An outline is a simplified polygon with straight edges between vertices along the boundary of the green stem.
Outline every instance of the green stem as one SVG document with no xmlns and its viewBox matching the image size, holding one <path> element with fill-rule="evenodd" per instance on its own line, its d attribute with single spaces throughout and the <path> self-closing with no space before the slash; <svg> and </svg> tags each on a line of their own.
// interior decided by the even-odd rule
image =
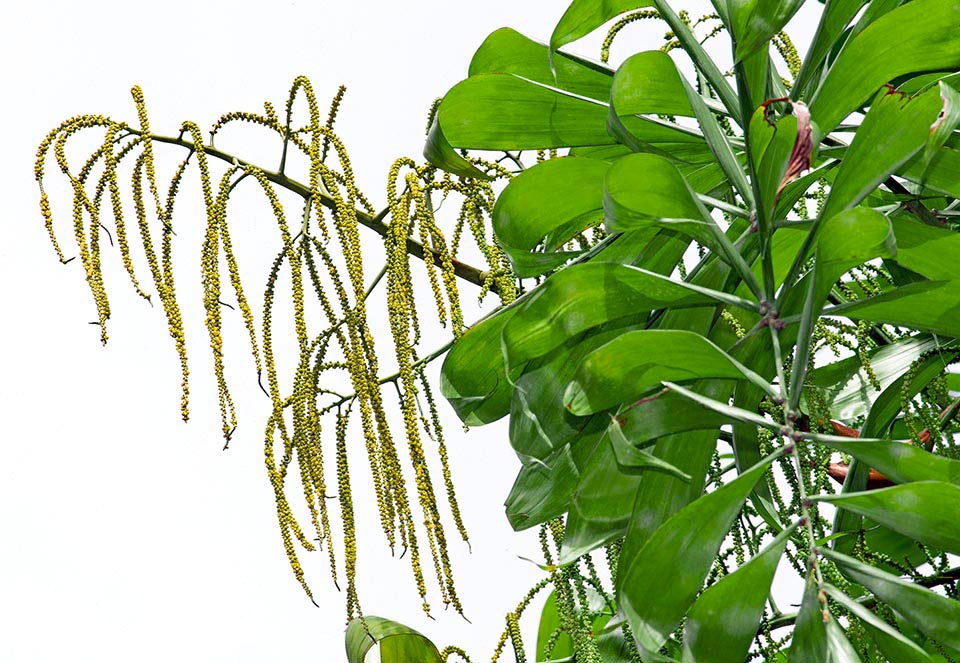
<svg viewBox="0 0 960 663">
<path fill-rule="evenodd" d="M 771 340 L 778 379 L 778 383 L 781 399 L 787 401 L 788 385 L 783 368 L 784 365 L 782 347 L 780 343 L 779 332 L 775 324 L 770 324 L 769 327 L 771 335 Z"/>
<path fill-rule="evenodd" d="M 677 39 L 693 61 L 695 66 L 702 72 L 716 92 L 734 120 L 742 126 L 740 107 L 737 95 L 724 76 L 686 24 L 682 21 L 665 0 L 653 0 L 653 4 L 663 20 L 667 22 Z"/>
<path fill-rule="evenodd" d="M 451 340 L 429 354 L 411 364 L 410 368 L 414 370 L 436 359 L 448 351 L 455 342 Z M 340 407 L 344 404 L 356 398 L 356 392 L 342 397 L 338 400 L 324 407 L 318 414 L 320 416 L 336 408 Z M 393 383 L 402 375 L 398 372 L 380 379 L 377 383 L 380 386 L 389 383 Z"/>
<path fill-rule="evenodd" d="M 751 215 L 750 211 L 718 199 L 702 194 L 696 194 L 701 202 L 710 207 L 740 218 L 746 219 L 750 219 Z"/>
<path fill-rule="evenodd" d="M 807 296 L 801 318 L 789 387 L 787 407 L 789 411 L 796 411 L 798 406 L 806 374 L 812 346 L 813 327 L 819 315 L 820 307 L 814 305 L 817 276 L 815 272 L 810 277 Z"/>
</svg>

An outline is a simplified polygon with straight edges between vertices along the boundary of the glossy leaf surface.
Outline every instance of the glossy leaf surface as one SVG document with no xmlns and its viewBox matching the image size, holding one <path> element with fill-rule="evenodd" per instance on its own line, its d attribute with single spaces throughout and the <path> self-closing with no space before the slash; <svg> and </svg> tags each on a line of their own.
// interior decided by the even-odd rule
<svg viewBox="0 0 960 663">
<path fill-rule="evenodd" d="M 922 149 L 928 140 L 931 125 L 935 122 L 943 106 L 938 90 L 934 89 L 912 98 L 885 87 L 875 97 L 853 141 L 843 158 L 822 214 L 823 219 L 828 220 L 837 213 L 858 204 L 871 191 Z"/>
<path fill-rule="evenodd" d="M 817 304 L 824 301 L 829 290 L 840 277 L 853 267 L 878 257 L 894 257 L 896 253 L 895 235 L 887 218 L 875 211 L 865 208 L 854 208 L 837 215 L 823 224 L 818 241 L 817 257 L 815 270 L 816 282 L 814 294 Z"/>
<path fill-rule="evenodd" d="M 749 493 L 772 461 L 768 458 L 733 481 L 695 501 L 666 520 L 634 554 L 628 545 L 620 559 L 618 586 L 618 599 L 639 644 L 646 650 L 657 651 L 676 627 L 697 595 L 723 539 Z"/>
<path fill-rule="evenodd" d="M 635 154 L 620 159 L 607 173 L 604 183 L 603 207 L 606 214 L 606 225 L 612 230 L 630 229 L 651 220 L 664 219 L 691 219 L 703 223 L 701 208 L 695 201 L 686 183 L 676 167 L 664 158 L 650 154 Z"/>
<path fill-rule="evenodd" d="M 957 69 L 960 63 L 960 4 L 938 0 L 914 0 L 884 15 L 855 37 L 844 49 L 820 86 L 811 104 L 813 118 L 824 132 L 832 131 L 847 115 L 861 105 L 883 85 L 900 75 L 920 71 Z"/>
<path fill-rule="evenodd" d="M 621 64 L 614 76 L 611 92 L 612 104 L 618 114 L 623 115 L 652 114 L 686 116 L 692 117 L 694 113 L 689 101 L 682 79 L 671 57 L 662 51 L 644 51 L 631 56 Z"/>
<path fill-rule="evenodd" d="M 891 219 L 898 251 L 896 260 L 899 264 L 932 280 L 949 280 L 957 275 L 956 265 L 960 263 L 960 234 L 947 229 L 930 226 L 904 215 Z"/>
<path fill-rule="evenodd" d="M 826 444 L 836 450 L 850 455 L 869 466 L 877 469 L 895 483 L 906 483 L 916 481 L 938 481 L 960 485 L 960 461 L 928 452 L 909 443 L 890 440 L 863 440 L 851 439 L 847 441 L 831 438 Z"/>
<path fill-rule="evenodd" d="M 615 417 L 608 428 L 607 433 L 619 467 L 626 472 L 637 471 L 654 471 L 663 472 L 680 480 L 688 482 L 692 479 L 690 475 L 671 464 L 650 453 L 632 446 L 624 434 L 620 424 Z"/>
<path fill-rule="evenodd" d="M 791 663 L 819 663 L 827 660 L 828 642 L 825 624 L 822 613 L 822 606 L 818 599 L 817 583 L 810 577 L 806 582 L 802 601 L 787 659 Z"/>
<path fill-rule="evenodd" d="M 907 372 L 912 363 L 935 351 L 946 352 L 951 343 L 928 335 L 918 335 L 904 338 L 878 348 L 869 354 L 869 362 L 873 377 L 869 375 L 856 356 L 829 364 L 808 374 L 808 382 L 824 390 L 827 394 L 831 416 L 843 421 L 851 421 L 868 413 L 880 394 L 892 385 Z"/>
<path fill-rule="evenodd" d="M 609 421 L 604 417 L 578 417 L 568 412 L 564 407 L 562 397 L 564 388 L 572 377 L 582 359 L 593 350 L 619 335 L 620 330 L 610 329 L 593 335 L 579 343 L 567 343 L 545 356 L 529 363 L 515 382 L 511 406 L 509 430 L 511 444 L 524 463 L 534 459 L 543 459 L 556 449 L 586 435 L 603 432 Z"/>
<path fill-rule="evenodd" d="M 365 616 L 367 631 L 360 620 L 352 620 L 347 628 L 345 640 L 348 663 L 365 663 L 367 653 L 375 644 L 379 644 L 379 662 L 384 663 L 441 663 L 440 653 L 430 640 L 411 628 L 381 617 Z"/>
<path fill-rule="evenodd" d="M 692 332 L 677 330 L 642 330 L 625 333 L 594 351 L 581 362 L 573 379 L 564 394 L 565 405 L 571 413 L 582 415 L 598 412 L 620 403 L 634 401 L 647 391 L 665 381 L 684 381 L 708 378 L 747 379 L 749 371 L 708 340 Z"/>
<path fill-rule="evenodd" d="M 918 283 L 902 287 L 886 293 L 850 304 L 833 307 L 830 312 L 855 319 L 886 323 L 929 332 L 949 337 L 960 337 L 960 281 L 933 281 Z"/>
<path fill-rule="evenodd" d="M 937 549 L 960 554 L 960 521 L 955 517 L 960 511 L 960 486 L 938 481 L 920 481 L 868 492 L 817 496 L 818 501 L 831 503 L 872 519 L 894 530 Z"/>
<path fill-rule="evenodd" d="M 553 31 L 550 41 L 551 48 L 555 50 L 588 34 L 609 20 L 628 11 L 650 6 L 652 3 L 648 0 L 573 0 L 564 13 Z"/>
<path fill-rule="evenodd" d="M 454 86 L 445 96 L 438 112 L 439 125 L 450 144 L 458 148 L 489 150 L 516 150 L 611 144 L 615 141 L 606 131 L 607 104 L 511 74 L 490 73 L 471 77 Z"/>
<path fill-rule="evenodd" d="M 585 158 L 563 158 L 550 160 L 528 169 L 512 180 L 497 199 L 492 215 L 493 226 L 502 247 L 513 263 L 515 273 L 521 277 L 537 276 L 562 264 L 581 253 L 559 250 L 570 238 L 602 220 L 602 198 L 603 180 L 610 164 L 604 161 Z M 534 251 L 542 244 L 542 250 Z"/>
<path fill-rule="evenodd" d="M 581 95 L 605 102 L 609 100 L 613 71 L 592 63 L 586 63 L 575 57 L 565 54 L 554 54 L 552 70 L 548 47 L 510 28 L 501 28 L 488 36 L 475 53 L 470 63 L 469 76 L 491 73 L 505 73 L 514 74 L 530 80 L 553 86 Z"/>
<path fill-rule="evenodd" d="M 827 651 L 830 663 L 861 663 L 861 659 L 856 650 L 846 636 L 842 627 L 840 626 L 835 618 L 831 616 L 825 625 L 827 640 Z"/>
<path fill-rule="evenodd" d="M 441 391 L 466 425 L 477 425 L 492 422 L 506 415 L 509 411 L 512 394 L 512 387 L 507 379 L 505 366 L 500 358 L 500 337 L 502 330 L 515 311 L 511 310 L 502 312 L 475 325 L 454 345 L 444 360 L 440 381 Z"/>
<path fill-rule="evenodd" d="M 745 660 L 756 633 L 777 567 L 789 537 L 794 530 L 795 526 L 785 530 L 761 552 L 734 572 L 722 578 L 703 592 L 688 613 L 684 629 L 684 662 L 704 661 L 708 660 L 717 663 L 740 663 Z"/>
<path fill-rule="evenodd" d="M 861 621 L 883 653 L 891 660 L 910 662 L 917 661 L 930 661 L 929 656 L 915 643 L 896 630 L 880 618 L 871 610 L 854 600 L 838 589 L 828 584 L 824 587 L 828 595 Z"/>
<path fill-rule="evenodd" d="M 445 171 L 465 177 L 480 179 L 492 179 L 454 150 L 444 135 L 436 118 L 434 118 L 424 150 L 423 155 L 429 162 Z"/>
<path fill-rule="evenodd" d="M 692 306 L 710 303 L 710 299 L 662 277 L 625 265 L 592 262 L 566 268 L 549 279 L 519 307 L 512 320 L 503 328 L 503 340 L 511 366 L 515 366 L 535 357 L 543 355 L 578 333 L 611 321 L 627 318 L 642 322 L 646 313 L 659 308 Z"/>
<path fill-rule="evenodd" d="M 907 581 L 842 554 L 826 550 L 824 554 L 838 564 L 842 572 L 851 580 L 862 585 L 896 610 L 920 630 L 944 644 L 954 648 L 960 647 L 960 602 L 942 596 L 926 588 Z"/>
<path fill-rule="evenodd" d="M 505 502 L 507 519 L 515 530 L 523 530 L 560 516 L 569 509 L 571 496 L 580 478 L 582 469 L 593 452 L 601 442 L 599 435 L 593 435 L 558 449 L 544 460 L 534 460 L 523 465 Z"/>
<path fill-rule="evenodd" d="M 743 60 L 756 52 L 781 30 L 803 4 L 804 0 L 728 0 L 727 6 L 736 42 L 736 60 Z"/>
<path fill-rule="evenodd" d="M 567 563 L 586 553 L 623 536 L 629 522 L 639 484 L 654 475 L 643 473 L 626 473 L 621 471 L 611 441 L 607 438 L 597 445 L 587 462 L 575 488 L 569 496 L 570 507 L 561 549 L 560 563 Z M 680 481 L 671 477 L 670 481 Z"/>
</svg>

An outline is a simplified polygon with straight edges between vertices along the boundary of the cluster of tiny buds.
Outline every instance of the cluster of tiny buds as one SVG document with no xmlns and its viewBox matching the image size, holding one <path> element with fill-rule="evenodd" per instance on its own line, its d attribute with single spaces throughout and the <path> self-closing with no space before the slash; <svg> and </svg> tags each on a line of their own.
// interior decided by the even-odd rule
<svg viewBox="0 0 960 663">
<path fill-rule="evenodd" d="M 299 465 L 301 484 L 318 542 L 327 542 L 334 584 L 338 574 L 326 508 L 328 498 L 338 501 L 343 533 L 342 544 L 348 618 L 362 614 L 355 584 L 357 536 L 347 455 L 349 406 L 343 414 L 338 403 L 335 423 L 337 496 L 327 496 L 319 429 L 319 412 L 317 377 L 326 367 L 345 368 L 352 378 L 382 524 L 391 550 L 397 537 L 409 551 L 416 584 L 422 598 L 426 592 L 406 483 L 383 408 L 373 339 L 366 322 L 363 270 L 357 216 L 362 207 L 371 217 L 375 211 L 357 187 L 344 146 L 331 130 L 345 89 L 339 88 L 323 125 L 310 81 L 298 76 L 290 92 L 283 126 L 273 105 L 266 101 L 263 115 L 238 111 L 223 115 L 211 128 L 209 144 L 226 123 L 240 121 L 266 126 L 290 144 L 309 159 L 310 185 L 301 243 L 292 236 L 277 190 L 261 169 L 234 160 L 217 188 L 206 155 L 222 159 L 222 153 L 207 152 L 200 128 L 192 121 L 181 124 L 178 140 L 191 146 L 168 187 L 165 209 L 157 187 L 150 126 L 141 88 L 132 89 L 140 126 L 138 130 L 98 114 L 72 117 L 48 134 L 39 147 L 34 171 L 41 188 L 40 210 L 59 260 L 67 262 L 56 240 L 50 202 L 41 185 L 50 151 L 73 188 L 74 231 L 80 258 L 97 307 L 103 343 L 110 311 L 100 266 L 99 232 L 87 233 L 84 213 L 96 224 L 104 199 L 116 223 L 121 259 L 138 293 L 150 300 L 136 280 L 124 223 L 117 173 L 122 160 L 138 146 L 142 151 L 133 167 L 132 195 L 146 259 L 179 354 L 182 370 L 181 414 L 187 419 L 188 377 L 185 334 L 175 293 L 172 268 L 173 202 L 191 156 L 197 167 L 207 219 L 200 256 L 206 325 L 213 359 L 224 436 L 227 442 L 236 426 L 235 411 L 224 373 L 224 349 L 221 313 L 224 264 L 249 333 L 258 375 L 265 374 L 274 409 L 265 438 L 265 462 L 276 500 L 282 540 L 294 576 L 312 600 L 297 553 L 297 542 L 308 551 L 316 548 L 299 525 L 285 492 L 284 478 L 293 457 Z M 419 337 L 405 244 L 415 220 L 423 243 L 437 260 L 426 264 L 442 319 L 448 310 L 455 337 L 464 330 L 454 272 L 458 235 L 449 243 L 443 238 L 429 203 L 432 190 L 456 190 L 465 197 L 461 214 L 489 265 L 481 293 L 494 289 L 505 303 L 515 298 L 516 288 L 506 255 L 485 235 L 485 216 L 492 211 L 495 195 L 490 184 L 437 181 L 432 167 L 420 167 L 407 158 L 391 169 L 391 182 L 397 179 L 401 164 L 411 168 L 408 190 L 399 195 L 392 184 L 388 195 L 395 254 L 388 257 L 388 310 L 397 325 L 397 348 L 403 390 L 401 406 L 428 541 L 444 602 L 463 614 L 454 586 L 445 536 L 419 428 L 437 443 L 450 510 L 463 540 L 468 541 L 456 500 L 436 406 L 422 374 L 414 375 L 415 345 Z M 269 273 L 264 296 L 262 359 L 253 318 L 242 291 L 240 273 L 231 247 L 227 219 L 227 198 L 239 181 L 234 175 L 256 179 L 272 207 L 284 246 Z M 280 268 L 285 260 L 292 270 L 287 296 L 292 297 L 293 325 L 301 356 L 292 396 L 282 399 L 271 333 Z M 105 131 L 104 142 L 76 175 L 71 172 L 66 153 L 67 139 L 84 129 L 98 127 Z M 308 337 L 303 266 L 305 262 L 323 311 L 333 326 L 311 344 Z M 340 272 L 324 248 L 331 240 L 319 211 L 330 203 L 355 301 L 350 303 Z M 337 316 L 312 263 L 314 253 L 324 258 L 330 280 L 341 299 L 342 315 Z M 311 121 L 304 129 L 294 129 L 290 117 L 298 91 L 305 95 Z M 151 242 L 147 197 L 152 198 L 163 233 L 159 254 Z M 331 332 L 338 338 L 344 361 L 326 362 L 321 357 Z M 85 188 L 97 162 L 105 167 L 92 196 Z M 312 204 L 322 237 L 306 235 Z M 329 146 L 337 155 L 342 172 L 337 172 L 323 162 Z M 274 457 L 274 438 L 278 435 L 287 453 L 282 461 Z M 418 393 L 422 393 L 429 406 L 429 420 L 418 406 Z M 282 417 L 287 407 L 292 406 L 292 433 Z M 518 607 L 512 624 L 519 645 Z M 310 374 L 318 344 L 317 368 Z M 440 279 L 432 277 L 435 266 L 440 266 Z"/>
<path fill-rule="evenodd" d="M 779 434 L 786 439 L 783 449 L 784 453 L 788 455 L 794 453 L 797 443 L 801 442 L 804 438 L 803 432 L 794 427 L 801 416 L 799 412 L 791 410 L 785 413 L 786 424 L 781 426 L 779 430 Z M 775 399 L 778 405 L 782 405 L 784 402 L 782 398 Z"/>
<path fill-rule="evenodd" d="M 784 448 L 787 453 L 793 453 L 794 444 L 803 440 L 803 432 L 795 429 L 789 426 L 780 426 L 780 435 L 790 439 L 790 449 Z"/>
<path fill-rule="evenodd" d="M 779 311 L 765 299 L 759 303 L 759 312 L 762 317 L 759 323 L 761 327 L 765 327 L 769 325 L 779 331 L 786 327 L 786 323 L 779 318 Z"/>
</svg>

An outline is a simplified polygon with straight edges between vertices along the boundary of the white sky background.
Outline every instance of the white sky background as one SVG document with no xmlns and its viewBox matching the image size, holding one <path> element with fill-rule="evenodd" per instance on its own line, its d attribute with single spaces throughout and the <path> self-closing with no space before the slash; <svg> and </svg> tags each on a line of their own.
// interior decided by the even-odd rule
<svg viewBox="0 0 960 663">
<path fill-rule="evenodd" d="M 291 81 L 298 73 L 310 76 L 324 112 L 339 83 L 349 86 L 336 128 L 348 147 L 361 188 L 382 208 L 387 168 L 397 156 L 420 158 L 426 112 L 432 100 L 465 76 L 471 55 L 489 32 L 506 25 L 545 42 L 567 3 L 488 0 L 484 3 L 416 2 L 218 2 L 174 0 L 152 4 L 90 0 L 79 2 L 37 0 L 6 4 L 0 11 L 0 80 L 4 92 L 0 266 L 4 350 L 0 402 L 4 430 L 0 438 L 0 661 L 338 661 L 343 655 L 343 596 L 330 585 L 324 553 L 306 554 L 303 561 L 321 609 L 313 608 L 292 577 L 278 535 L 272 493 L 263 467 L 262 430 L 267 406 L 240 342 L 227 357 L 241 420 L 229 451 L 223 451 L 200 309 L 196 255 L 183 239 L 178 287 L 192 338 L 192 422 L 179 421 L 179 371 L 161 311 L 138 300 L 118 270 L 107 284 L 113 309 L 109 345 L 100 347 L 93 306 L 78 261 L 60 267 L 44 231 L 33 174 L 35 148 L 46 132 L 73 114 L 98 113 L 137 123 L 128 88 L 139 83 L 145 92 L 153 131 L 174 136 L 185 118 L 194 120 L 205 131 L 222 112 L 261 109 L 267 98 L 281 111 Z M 391 562 L 376 530 L 361 540 L 359 586 L 364 611 L 408 623 L 439 645 L 460 644 L 478 661 L 489 659 L 505 615 L 543 572 L 518 558 L 539 556 L 534 533 L 512 534 L 501 506 L 519 467 L 500 424 L 462 434 L 451 409 L 443 402 L 451 461 L 473 547 L 472 555 L 455 539 L 451 543 L 462 598 L 472 625 L 443 610 L 434 592 L 435 622 L 420 613 L 406 560 Z M 626 31 L 613 58 L 659 45 L 663 29 Z M 73 256 L 68 197 L 52 201 L 65 254 Z M 180 229 L 204 224 L 202 207 L 183 199 L 176 209 Z M 803 49 L 820 4 L 809 2 L 793 35 Z M 574 44 L 571 50 L 597 59 L 599 37 Z M 377 529 L 369 503 L 357 503 L 358 522 Z M 355 485 L 370 483 L 360 454 L 353 456 Z M 372 251 L 371 274 L 381 253 L 377 235 L 364 233 Z M 217 145 L 245 155 L 240 134 Z M 531 644 L 538 610 L 531 608 L 524 626 Z M 264 150 L 261 165 L 274 169 L 278 153 Z M 673 3 L 701 14 L 705 2 Z M 250 294 L 258 298 L 259 274 L 248 281 Z M 464 284 L 461 296 L 471 303 L 477 290 Z M 52 162 L 47 181 L 60 178 Z"/>
</svg>

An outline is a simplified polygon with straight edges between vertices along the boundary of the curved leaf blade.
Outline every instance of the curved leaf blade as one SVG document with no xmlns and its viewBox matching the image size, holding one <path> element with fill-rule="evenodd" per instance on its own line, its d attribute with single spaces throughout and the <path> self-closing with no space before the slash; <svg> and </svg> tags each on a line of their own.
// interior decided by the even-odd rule
<svg viewBox="0 0 960 663">
<path fill-rule="evenodd" d="M 856 356 L 826 365 L 811 372 L 807 379 L 808 384 L 815 384 L 826 392 L 831 416 L 844 421 L 851 421 L 870 412 L 881 394 L 900 380 L 914 362 L 936 351 L 951 356 L 947 349 L 954 343 L 948 340 L 944 342 L 933 336 L 923 334 L 903 338 L 870 352 L 869 361 L 873 376 L 869 375 Z M 881 389 L 875 389 L 874 378 Z M 874 433 L 870 437 L 881 435 Z"/>
<path fill-rule="evenodd" d="M 621 403 L 634 401 L 650 389 L 665 381 L 685 381 L 708 378 L 719 379 L 745 379 L 761 383 L 769 394 L 773 388 L 706 338 L 696 333 L 682 330 L 639 330 L 625 333 L 589 354 L 580 364 L 573 379 L 564 392 L 565 407 L 571 412 L 580 416 L 601 411 Z"/>
<path fill-rule="evenodd" d="M 649 651 L 657 652 L 677 626 L 694 600 L 733 521 L 753 487 L 767 469 L 775 455 L 771 455 L 731 482 L 701 497 L 674 514 L 655 530 L 640 548 L 629 544 L 630 531 L 620 559 L 617 583 L 618 599 L 639 646 Z"/>
<path fill-rule="evenodd" d="M 622 433 L 629 444 L 634 447 L 644 446 L 663 436 L 694 430 L 717 429 L 730 422 L 726 416 L 705 409 L 697 403 L 671 390 L 665 390 L 651 397 L 646 398 L 620 410 L 616 418 Z"/>
<path fill-rule="evenodd" d="M 895 237 L 888 219 L 880 213 L 864 207 L 842 211 L 822 224 L 815 222 L 813 228 L 820 228 L 820 233 L 806 237 L 804 247 L 797 252 L 789 272 L 794 278 L 807 258 L 807 247 L 816 236 L 817 248 L 813 280 L 805 284 L 807 289 L 799 326 L 796 356 L 790 380 L 790 394 L 794 404 L 798 401 L 805 376 L 813 326 L 820 316 L 829 293 L 838 279 L 850 269 L 875 258 L 892 258 L 896 256 Z M 798 281 L 781 293 L 780 301 L 785 302 L 788 295 L 796 296 L 803 281 Z M 787 282 L 792 282 L 792 277 L 788 275 Z M 782 304 L 782 309 L 788 309 L 787 304 Z"/>
<path fill-rule="evenodd" d="M 607 104 L 511 74 L 490 73 L 474 76 L 458 83 L 445 95 L 438 111 L 439 125 L 450 144 L 458 148 L 489 150 L 519 150 L 614 144 L 615 140 L 606 131 Z"/>
<path fill-rule="evenodd" d="M 736 61 L 741 61 L 755 53 L 768 43 L 772 37 L 778 34 L 803 4 L 805 0 L 753 0 L 747 1 L 739 0 L 727 3 L 730 20 L 736 41 Z"/>
<path fill-rule="evenodd" d="M 818 89 L 811 103 L 811 113 L 825 134 L 832 131 L 845 117 L 868 99 L 878 88 L 901 75 L 919 71 L 954 70 L 960 66 L 960 4 L 938 0 L 915 0 L 901 6 L 878 19 L 848 43 Z"/>
<path fill-rule="evenodd" d="M 839 278 L 851 268 L 878 257 L 891 258 L 896 256 L 895 238 L 889 220 L 883 215 L 869 208 L 859 207 L 841 212 L 822 225 L 818 239 L 815 270 L 815 281 L 812 294 L 813 320 L 820 313 L 830 290 Z"/>
<path fill-rule="evenodd" d="M 490 34 L 474 54 L 469 67 L 469 76 L 488 73 L 509 73 L 605 102 L 609 100 L 613 71 L 596 63 L 582 61 L 576 57 L 562 52 L 553 56 L 553 70 L 547 45 L 538 42 L 510 28 L 502 28 Z"/>
<path fill-rule="evenodd" d="M 927 142 L 931 128 L 944 104 L 936 88 L 914 97 L 909 97 L 890 88 L 883 88 L 875 97 L 840 165 L 821 215 L 821 219 L 828 220 L 834 215 L 859 203 L 882 182 L 922 149 Z"/>
<path fill-rule="evenodd" d="M 578 417 L 566 411 L 563 406 L 562 396 L 564 387 L 572 378 L 578 364 L 590 352 L 618 335 L 620 330 L 615 329 L 604 330 L 584 339 L 578 343 L 567 343 L 550 353 L 527 364 L 515 382 L 510 414 L 509 430 L 510 444 L 525 463 L 533 459 L 544 459 L 556 449 L 582 436 L 603 431 L 607 426 L 606 417 Z"/>
<path fill-rule="evenodd" d="M 535 460 L 523 465 L 505 502 L 507 518 L 514 530 L 520 531 L 555 518 L 569 510 L 572 492 L 577 485 L 583 468 L 601 440 L 599 433 L 582 438 L 570 445 L 565 445 L 543 460 Z"/>
<path fill-rule="evenodd" d="M 625 12 L 650 6 L 650 0 L 573 0 L 564 13 L 553 31 L 550 41 L 550 49 L 555 50 L 588 34 L 609 20 Z"/>
<path fill-rule="evenodd" d="M 493 179 L 484 173 L 453 149 L 440 128 L 437 117 L 434 117 L 423 152 L 424 158 L 433 165 L 447 172 L 466 177 L 487 180 Z"/>
<path fill-rule="evenodd" d="M 933 280 L 949 280 L 957 275 L 956 265 L 960 263 L 960 233 L 928 225 L 908 216 L 896 216 L 891 220 L 898 250 L 896 260 L 899 265 Z"/>
<path fill-rule="evenodd" d="M 536 652 L 537 656 L 536 661 L 555 661 L 562 660 L 573 655 L 573 642 L 569 634 L 562 630 L 564 626 L 557 604 L 555 589 L 548 597 L 542 610 L 537 632 Z M 593 632 L 601 632 L 610 618 L 610 611 L 603 598 L 593 587 L 587 586 L 586 591 L 589 609 L 598 615 L 593 619 L 592 628 Z M 558 629 L 562 631 L 559 636 L 554 642 L 549 656 L 547 656 L 547 646 Z"/>
<path fill-rule="evenodd" d="M 960 121 L 960 92 L 941 80 L 936 87 L 941 97 L 942 109 L 932 125 L 923 151 L 922 162 L 924 171 L 928 168 L 932 160 L 941 148 L 950 140 Z"/>
<path fill-rule="evenodd" d="M 634 115 L 649 114 L 672 115 L 690 117 L 694 115 L 683 81 L 672 58 L 664 52 L 657 50 L 640 52 L 631 56 L 621 64 L 614 75 L 610 93 L 612 107 L 618 115 Z"/>
<path fill-rule="evenodd" d="M 413 661 L 420 663 L 441 663 L 442 659 L 439 652 L 430 640 L 413 629 L 388 619 L 368 615 L 364 620 L 366 625 L 358 619 L 352 620 L 346 629 L 345 642 L 348 663 L 365 663 L 366 655 L 375 644 L 380 644 L 380 663 L 409 663 Z"/>
<path fill-rule="evenodd" d="M 827 660 L 827 649 L 828 645 L 826 629 L 818 596 L 817 584 L 811 575 L 806 581 L 803 599 L 794 630 L 792 640 L 787 659 L 791 663 L 822 663 Z"/>
<path fill-rule="evenodd" d="M 849 318 L 905 327 L 955 338 L 960 337 L 960 280 L 932 281 L 915 283 L 863 300 L 830 308 L 824 312 L 830 315 L 841 315 Z"/>
<path fill-rule="evenodd" d="M 890 660 L 910 662 L 930 662 L 930 658 L 920 647 L 881 619 L 871 610 L 854 600 L 832 585 L 826 584 L 825 591 L 829 596 L 840 604 L 860 621 L 867 629 L 874 641 L 880 649 Z"/>
<path fill-rule="evenodd" d="M 860 656 L 847 638 L 843 630 L 839 625 L 834 617 L 831 616 L 825 625 L 826 629 L 827 645 L 827 649 L 830 663 L 861 663 Z"/>
<path fill-rule="evenodd" d="M 832 0 L 824 9 L 817 27 L 816 33 L 810 46 L 794 85 L 795 98 L 807 98 L 806 89 L 813 75 L 821 66 L 831 50 L 836 47 L 837 41 L 847 26 L 867 0 Z"/>
<path fill-rule="evenodd" d="M 638 153 L 621 158 L 606 173 L 603 189 L 603 205 L 606 215 L 606 225 L 610 230 L 619 231 L 635 228 L 659 219 L 689 219 L 703 222 L 702 210 L 692 194 L 683 177 L 674 165 L 664 158 L 653 154 Z"/>
<path fill-rule="evenodd" d="M 503 327 L 503 343 L 511 367 L 545 354 L 579 333 L 610 321 L 632 318 L 642 322 L 650 311 L 667 307 L 675 308 L 711 304 L 712 300 L 664 277 L 625 265 L 607 263 L 589 262 L 568 267 L 547 279 L 518 309 L 512 320 Z"/>
<path fill-rule="evenodd" d="M 686 482 L 691 481 L 691 475 L 650 453 L 632 446 L 623 433 L 620 423 L 614 418 L 607 430 L 608 435 L 618 464 L 621 468 L 632 470 L 637 469 L 662 472 Z"/>
<path fill-rule="evenodd" d="M 778 564 L 790 536 L 796 528 L 795 524 L 782 532 L 756 556 L 732 573 L 722 578 L 702 593 L 688 613 L 684 629 L 683 658 L 684 663 L 709 660 L 713 663 L 740 663 L 746 659 L 757 630 Z"/>
<path fill-rule="evenodd" d="M 471 327 L 453 346 L 445 358 L 441 369 L 440 382 L 441 393 L 446 397 L 462 421 L 468 425 L 480 425 L 492 422 L 506 415 L 510 409 L 513 388 L 508 379 L 500 348 L 500 337 L 503 329 L 516 311 L 516 307 L 501 312 Z"/>
<path fill-rule="evenodd" d="M 556 251 L 571 237 L 602 220 L 603 179 L 610 166 L 607 162 L 588 158 L 567 157 L 545 161 L 524 171 L 509 183 L 498 198 L 492 213 L 493 227 L 500 244 L 510 258 L 517 276 L 525 278 L 539 275 L 577 256 L 580 252 Z M 539 259 L 535 265 L 530 264 L 533 258 Z M 534 251 L 542 244 L 542 251 Z"/>
<path fill-rule="evenodd" d="M 935 454 L 908 443 L 889 440 L 862 440 L 855 438 L 835 438 L 831 435 L 829 439 L 816 438 L 835 450 L 848 454 L 870 467 L 875 468 L 892 481 L 900 484 L 918 481 L 937 481 L 954 484 L 960 486 L 960 461 Z"/>
<path fill-rule="evenodd" d="M 669 382 L 664 382 L 665 387 L 705 409 L 734 421 L 739 421 L 749 423 L 759 427 L 764 427 L 777 432 L 781 425 L 754 412 L 719 401 L 673 383 Z"/>
<path fill-rule="evenodd" d="M 960 602 L 953 600 L 920 586 L 847 556 L 828 549 L 822 549 L 823 554 L 838 565 L 846 577 L 862 585 L 875 594 L 878 598 L 891 606 L 916 627 L 929 636 L 952 648 L 960 648 Z"/>
<path fill-rule="evenodd" d="M 831 503 L 853 512 L 870 518 L 883 525 L 932 547 L 954 553 L 960 552 L 960 523 L 955 515 L 960 512 L 960 486 L 938 481 L 919 481 L 893 487 L 865 492 L 831 495 L 822 495 L 812 498 L 819 501 Z"/>
<path fill-rule="evenodd" d="M 872 438 L 887 435 L 887 431 L 902 407 L 901 403 L 904 398 L 911 398 L 942 372 L 946 365 L 944 357 L 953 358 L 953 353 L 939 351 L 929 355 L 917 368 L 912 377 L 905 375 L 897 379 L 875 398 L 861 429 L 861 437 Z M 860 491 L 866 488 L 870 467 L 854 459 L 850 466 L 847 479 L 844 484 L 843 491 L 849 493 Z M 851 532 L 861 529 L 862 517 L 841 508 L 837 510 L 834 520 L 834 532 Z M 853 546 L 853 540 L 848 538 L 835 540 L 834 548 L 842 552 L 849 552 Z"/>
<path fill-rule="evenodd" d="M 605 177 L 603 202 L 606 227 L 614 232 L 651 227 L 660 227 L 688 235 L 715 251 L 722 259 L 735 267 L 753 293 L 759 297 L 761 288 L 755 276 L 733 244 L 702 204 L 677 168 L 667 159 L 656 154 L 638 153 L 621 158 L 611 166 Z M 733 166 L 742 177 L 737 163 Z"/>
<path fill-rule="evenodd" d="M 642 474 L 629 474 L 620 471 L 610 440 L 605 438 L 596 448 L 586 464 L 577 484 L 570 497 L 570 506 L 561 548 L 559 563 L 565 564 L 602 545 L 623 537 L 630 519 L 638 487 L 641 481 L 648 479 Z"/>
</svg>

